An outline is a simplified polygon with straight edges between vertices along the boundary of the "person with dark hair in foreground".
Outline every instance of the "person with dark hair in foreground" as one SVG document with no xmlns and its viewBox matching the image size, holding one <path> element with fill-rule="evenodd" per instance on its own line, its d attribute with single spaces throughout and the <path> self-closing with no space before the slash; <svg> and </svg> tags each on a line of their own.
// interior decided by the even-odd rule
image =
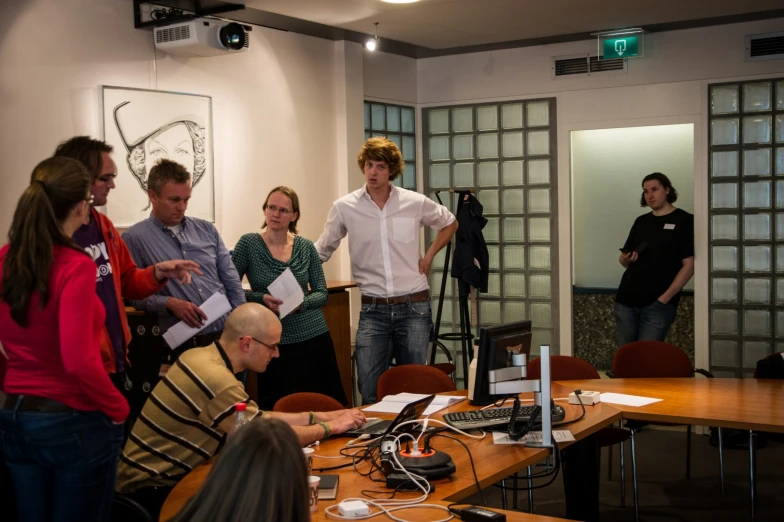
<svg viewBox="0 0 784 522">
<path fill-rule="evenodd" d="M 637 218 L 622 249 L 619 261 L 625 269 L 616 297 L 615 308 L 618 347 L 639 340 L 653 340 L 664 341 L 668 331 L 675 318 L 681 291 L 694 274 L 694 222 L 693 215 L 672 205 L 677 199 L 677 192 L 666 175 L 657 172 L 645 176 L 642 183 L 643 191 L 640 202 L 642 207 L 650 207 L 652 211 Z"/>
<path fill-rule="evenodd" d="M 133 428 L 122 452 L 117 484 L 118 491 L 129 496 L 147 508 L 156 520 L 163 503 L 170 490 L 189 472 L 215 455 L 236 427 L 236 403 L 246 403 L 246 414 L 251 418 L 261 415 L 266 418 L 276 418 L 290 425 L 303 446 L 363 425 L 367 421 L 359 410 L 341 410 L 329 412 L 305 412 L 299 413 L 261 412 L 255 403 L 251 401 L 236 375 L 248 369 L 261 373 L 265 371 L 270 360 L 278 356 L 278 346 L 282 328 L 279 320 L 272 311 L 258 303 L 247 303 L 238 307 L 229 315 L 220 339 L 206 347 L 190 349 L 182 354 L 153 390 Z"/>
<path fill-rule="evenodd" d="M 245 522 L 251 520 L 270 522 L 306 522 L 310 521 L 306 464 L 295 433 L 289 425 L 278 419 L 257 419 L 252 421 L 229 440 L 201 488 L 171 522 Z"/>
<path fill-rule="evenodd" d="M 0 447 L 11 476 L 19 521 L 102 522 L 108 520 L 112 502 L 118 457 L 124 434 L 123 424 L 129 412 L 129 405 L 112 383 L 101 362 L 100 337 L 104 322 L 104 309 L 95 291 L 96 264 L 70 237 L 89 217 L 91 177 L 85 167 L 74 159 L 55 157 L 42 161 L 33 171 L 29 185 L 19 199 L 8 236 L 9 244 L 0 249 L 2 280 L 0 291 L 0 341 L 7 356 L 7 368 L 0 384 L 6 400 L 0 413 Z"/>
</svg>

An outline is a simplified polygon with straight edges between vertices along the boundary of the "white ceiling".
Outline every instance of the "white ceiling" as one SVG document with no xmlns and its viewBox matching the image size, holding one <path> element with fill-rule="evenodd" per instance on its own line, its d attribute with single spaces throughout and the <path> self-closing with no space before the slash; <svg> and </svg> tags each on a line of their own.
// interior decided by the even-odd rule
<svg viewBox="0 0 784 522">
<path fill-rule="evenodd" d="M 267 11 L 373 35 L 375 21 L 379 22 L 378 33 L 380 38 L 387 38 L 429 48 L 437 49 L 571 34 L 645 25 L 701 19 L 779 9 L 783 7 L 782 0 L 627 0 L 423 0 L 409 4 L 392 4 L 376 0 L 244 0 L 246 7 Z"/>
</svg>

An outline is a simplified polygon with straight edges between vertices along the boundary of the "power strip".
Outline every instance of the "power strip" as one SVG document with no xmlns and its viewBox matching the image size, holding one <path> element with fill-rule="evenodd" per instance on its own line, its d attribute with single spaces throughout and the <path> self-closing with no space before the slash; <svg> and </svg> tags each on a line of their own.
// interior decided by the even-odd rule
<svg viewBox="0 0 784 522">
<path fill-rule="evenodd" d="M 588 406 L 597 404 L 601 402 L 601 393 L 596 391 L 583 391 L 579 394 L 583 405 Z M 569 404 L 578 405 L 580 404 L 575 393 L 573 391 L 569 396 Z"/>
</svg>

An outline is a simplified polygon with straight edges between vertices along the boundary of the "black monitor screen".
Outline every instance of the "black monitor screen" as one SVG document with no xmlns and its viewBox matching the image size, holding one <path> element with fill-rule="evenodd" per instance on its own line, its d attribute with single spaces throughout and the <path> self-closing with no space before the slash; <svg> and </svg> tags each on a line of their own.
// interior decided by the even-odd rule
<svg viewBox="0 0 784 522">
<path fill-rule="evenodd" d="M 494 399 L 489 392 L 488 371 L 501 369 L 512 365 L 512 354 L 521 353 L 526 355 L 526 361 L 529 357 L 531 346 L 531 320 L 496 326 L 481 328 L 479 345 L 477 357 L 477 369 L 475 381 L 473 398 L 471 404 L 484 406 L 492 403 Z"/>
</svg>

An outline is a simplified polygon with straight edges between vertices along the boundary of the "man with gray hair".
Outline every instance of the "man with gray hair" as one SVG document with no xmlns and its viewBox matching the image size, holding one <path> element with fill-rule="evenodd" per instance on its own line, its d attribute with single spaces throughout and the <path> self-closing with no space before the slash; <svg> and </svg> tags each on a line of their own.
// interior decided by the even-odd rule
<svg viewBox="0 0 784 522">
<path fill-rule="evenodd" d="M 135 424 L 121 456 L 117 485 L 117 491 L 129 494 L 152 511 L 158 511 L 170 489 L 189 472 L 215 455 L 222 446 L 227 435 L 232 433 L 237 422 L 236 405 L 243 402 L 249 420 L 259 415 L 282 420 L 292 426 L 302 446 L 359 427 L 367 421 L 360 410 L 293 413 L 263 412 L 250 400 L 236 374 L 248 369 L 261 373 L 265 371 L 270 360 L 279 356 L 278 345 L 282 329 L 281 323 L 272 311 L 257 303 L 247 303 L 238 307 L 230 314 L 219 340 L 207 347 L 191 349 L 182 354 L 152 392 Z"/>
</svg>

